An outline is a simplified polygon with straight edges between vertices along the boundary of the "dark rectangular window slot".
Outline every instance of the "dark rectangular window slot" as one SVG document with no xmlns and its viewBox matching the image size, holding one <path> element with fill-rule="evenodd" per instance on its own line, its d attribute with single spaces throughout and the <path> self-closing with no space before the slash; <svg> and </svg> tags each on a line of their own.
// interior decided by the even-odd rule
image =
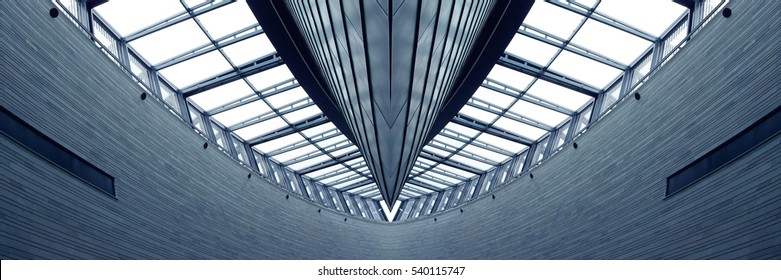
<svg viewBox="0 0 781 280">
<path fill-rule="evenodd" d="M 115 197 L 114 178 L 85 160 L 76 155 L 31 126 L 10 112 L 4 107 L 0 106 L 0 131 L 25 147 L 68 172 L 72 174 L 103 192 Z"/>
<path fill-rule="evenodd" d="M 669 196 L 682 190 L 743 155 L 781 131 L 781 107 L 778 107 L 750 126 L 728 140 L 667 178 L 666 196 Z"/>
</svg>

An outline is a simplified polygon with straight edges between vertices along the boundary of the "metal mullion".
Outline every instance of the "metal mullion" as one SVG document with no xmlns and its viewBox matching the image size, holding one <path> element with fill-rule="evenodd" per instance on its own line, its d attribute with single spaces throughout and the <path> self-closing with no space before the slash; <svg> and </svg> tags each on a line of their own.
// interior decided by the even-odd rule
<svg viewBox="0 0 781 280">
<path fill-rule="evenodd" d="M 511 112 L 508 110 L 497 110 L 490 107 L 483 106 L 471 101 L 466 102 L 469 105 L 477 108 L 484 111 L 498 115 L 500 117 L 504 117 L 544 130 L 551 132 L 554 128 L 544 124 L 525 117 L 521 115 Z"/>
<path fill-rule="evenodd" d="M 312 179 L 320 181 L 327 179 L 329 177 L 337 176 L 348 172 L 351 171 L 356 172 L 346 167 L 342 167 L 342 168 L 323 174 L 316 177 L 313 177 Z M 355 169 L 360 169 L 367 165 L 365 163 L 364 160 L 357 165 L 353 167 L 355 167 Z M 362 173 L 357 173 L 360 174 Z"/>
<path fill-rule="evenodd" d="M 556 148 L 555 145 L 560 133 L 560 130 L 557 130 L 550 133 L 549 136 L 546 141 L 548 141 L 548 145 L 546 145 L 546 148 L 544 152 L 543 158 L 547 158 Z"/>
<path fill-rule="evenodd" d="M 253 146 L 261 143 L 270 141 L 296 133 L 299 133 L 304 130 L 317 126 L 330 122 L 325 115 L 322 115 L 301 121 L 296 123 L 288 124 L 288 126 L 278 130 L 247 140 L 248 143 Z"/>
<path fill-rule="evenodd" d="M 373 181 L 370 181 L 370 183 L 361 185 L 361 186 L 352 187 L 352 188 L 347 190 L 343 189 L 343 191 L 346 191 L 354 195 L 359 195 L 373 191 L 376 187 L 375 185 L 372 185 Z"/>
<path fill-rule="evenodd" d="M 314 180 L 321 181 L 326 180 L 331 177 L 338 176 L 346 173 L 351 171 L 353 171 L 348 168 L 344 166 L 340 167 L 340 168 L 333 171 L 328 172 L 315 177 L 309 177 Z"/>
<path fill-rule="evenodd" d="M 515 135 L 508 132 L 484 123 L 469 118 L 459 114 L 453 118 L 452 122 L 461 125 L 487 133 L 508 140 L 523 144 L 527 146 L 533 144 L 535 140 L 525 138 L 521 136 Z"/>
<path fill-rule="evenodd" d="M 443 181 L 439 179 L 431 176 L 424 173 L 422 173 L 415 177 L 416 178 L 411 178 L 406 181 L 413 184 L 419 185 L 422 187 L 436 191 L 443 189 L 446 189 L 453 186 L 454 184 L 446 182 L 441 182 Z M 425 182 L 418 180 L 418 178 L 426 180 L 428 180 L 444 185 L 444 187 L 440 188 L 433 186 L 429 186 L 429 184 Z"/>
<path fill-rule="evenodd" d="M 206 8 L 194 11 L 189 7 L 184 6 L 185 11 L 175 16 L 168 18 L 146 27 L 135 33 L 125 36 L 125 41 L 129 42 L 158 31 L 198 16 L 205 13 L 235 2 L 235 0 L 228 0 L 223 2 L 218 3 Z M 204 5 L 196 6 L 197 9 Z M 208 2 L 203 3 L 207 4 Z"/>
<path fill-rule="evenodd" d="M 358 173 L 353 173 L 329 183 L 323 183 L 327 185 L 335 188 L 341 190 L 339 191 L 344 191 L 355 188 L 360 187 L 373 182 L 373 180 L 366 178 L 362 174 Z M 362 178 L 363 176 L 364 180 L 358 181 L 340 188 L 337 188 L 336 185 L 342 184 Z"/>
<path fill-rule="evenodd" d="M 330 167 L 337 164 L 341 164 L 350 160 L 351 160 L 363 157 L 360 152 L 356 150 L 356 152 L 349 153 L 345 155 L 320 163 L 314 165 L 297 171 L 297 173 L 302 174 L 307 174 L 319 170 Z"/>
<path fill-rule="evenodd" d="M 593 11 L 597 8 L 595 7 L 592 8 L 579 5 L 577 5 L 584 9 L 590 10 L 590 12 L 585 12 L 581 10 L 574 8 L 567 4 L 562 3 L 559 1 L 552 1 L 548 0 L 548 2 L 564 9 L 588 18 L 590 18 L 615 28 L 626 32 L 646 40 L 653 42 L 656 38 L 649 34 L 639 30 L 627 24 L 617 20 Z"/>
<path fill-rule="evenodd" d="M 271 120 L 277 117 L 281 117 L 286 114 L 294 112 L 315 105 L 314 101 L 313 101 L 307 97 L 298 101 L 306 100 L 308 101 L 302 104 L 298 104 L 288 107 L 283 107 L 283 109 L 277 109 L 278 115 L 267 113 L 242 122 L 238 124 L 229 127 L 227 130 L 234 131 L 256 124 L 261 123 L 265 121 Z"/>
<path fill-rule="evenodd" d="M 243 41 L 265 33 L 263 29 L 258 29 L 260 26 L 256 24 L 255 25 L 246 27 L 223 37 L 216 39 L 214 43 L 210 42 L 184 52 L 177 56 L 159 63 L 151 67 L 152 69 L 161 70 L 171 66 L 200 56 Z M 252 32 L 245 34 L 240 34 L 253 29 L 257 29 Z"/>
<path fill-rule="evenodd" d="M 320 190 L 319 190 L 314 182 L 310 180 L 302 178 L 303 177 L 299 176 L 307 189 L 307 193 L 309 194 L 311 200 L 321 205 L 327 206 L 325 205 L 327 205 L 320 196 Z M 310 193 L 310 189 L 311 187 L 311 191 Z"/>
<path fill-rule="evenodd" d="M 456 162 L 453 161 L 448 158 L 444 158 L 424 152 L 419 155 L 419 156 L 428 160 L 433 161 L 438 164 L 444 164 L 454 168 L 461 169 L 461 170 L 475 174 L 480 174 L 484 173 L 484 171 L 477 169 L 473 167 Z M 428 167 L 431 168 L 437 164 Z M 423 172 L 419 173 L 422 174 Z M 413 177 L 415 176 L 410 176 Z"/>
<path fill-rule="evenodd" d="M 499 93 L 516 98 L 566 115 L 571 115 L 576 113 L 567 109 L 545 101 L 538 99 L 535 97 L 529 97 L 525 91 L 516 89 L 510 86 L 495 80 L 488 78 L 487 77 L 481 86 Z M 517 94 L 507 89 L 512 89 L 513 91 L 518 92 Z"/>
<path fill-rule="evenodd" d="M 497 64 L 525 74 L 542 79 L 549 82 L 556 84 L 575 91 L 589 96 L 594 97 L 600 94 L 601 90 L 593 87 L 582 82 L 572 79 L 565 75 L 559 74 L 544 67 L 540 67 L 519 57 L 505 53 L 498 60 Z"/>
<path fill-rule="evenodd" d="M 270 97 L 281 93 L 290 90 L 295 89 L 301 85 L 294 79 L 296 78 L 291 78 L 265 89 L 258 92 L 255 92 L 250 95 L 231 101 L 225 105 L 214 109 L 210 111 L 204 112 L 208 115 L 214 115 L 257 101 L 261 99 Z M 271 88 L 274 88 L 274 90 L 266 93 L 260 93 Z M 284 84 L 291 83 L 288 85 Z"/>
<path fill-rule="evenodd" d="M 330 153 L 351 147 L 352 146 L 348 145 L 343 146 L 335 147 L 337 146 L 331 146 L 327 148 L 322 148 L 317 150 L 284 162 L 283 165 L 288 166 L 305 161 L 311 159 L 324 155 L 330 155 Z M 361 174 L 358 171 L 357 173 Z"/>
<path fill-rule="evenodd" d="M 457 205 L 459 205 L 469 201 L 471 198 L 469 194 L 469 190 L 472 189 L 471 184 L 470 186 L 471 181 L 465 181 L 462 186 L 461 195 L 459 199 L 458 200 Z"/>
<path fill-rule="evenodd" d="M 437 167 L 435 167 L 427 171 L 429 172 L 433 172 L 440 175 L 447 176 L 454 179 L 464 181 L 469 179 L 467 177 L 444 170 L 441 170 Z"/>
<path fill-rule="evenodd" d="M 180 90 L 181 94 L 187 97 L 233 82 L 237 80 L 242 79 L 272 68 L 283 65 L 285 65 L 281 58 L 275 53 L 273 53 L 237 67 L 239 69 L 233 69 L 204 81 L 195 84 L 184 89 Z"/>
<path fill-rule="evenodd" d="M 416 180 L 417 179 L 409 179 L 405 184 L 405 189 L 406 189 L 410 192 L 419 193 L 417 194 L 424 195 L 429 194 L 429 193 L 443 190 L 432 186 L 430 186 L 424 182 Z"/>
<path fill-rule="evenodd" d="M 475 139 L 471 142 L 466 144 L 471 144 L 478 143 L 474 145 L 476 146 L 494 152 L 507 156 L 512 156 L 515 154 L 511 152 L 484 142 Z M 445 133 L 440 133 L 438 135 L 459 141 L 463 141 L 463 139 L 458 138 Z"/>
<path fill-rule="evenodd" d="M 468 151 L 466 151 L 462 148 L 462 149 L 458 150 L 458 155 L 460 155 L 473 160 L 490 165 L 495 165 L 500 163 L 480 156 Z M 428 146 L 441 149 L 446 148 L 446 147 L 437 146 L 434 142 L 435 141 L 431 141 Z M 468 146 L 468 144 L 467 144 L 463 146 Z M 446 150 L 446 151 L 450 152 L 454 151 L 450 151 Z"/>
<path fill-rule="evenodd" d="M 376 195 L 380 194 L 379 191 L 376 186 L 366 185 L 367 188 L 366 189 L 354 192 L 357 195 L 368 198 L 372 197 Z"/>
<path fill-rule="evenodd" d="M 460 199 L 464 196 L 462 193 L 460 198 L 457 198 L 459 195 L 463 190 L 463 185 L 456 185 L 451 188 L 452 190 L 445 209 L 449 209 L 459 205 Z"/>
<path fill-rule="evenodd" d="M 534 158 L 533 160 L 538 144 L 537 142 L 536 144 L 529 147 L 526 152 L 526 157 L 521 172 L 526 171 L 535 163 Z"/>
<path fill-rule="evenodd" d="M 248 145 L 246 143 L 242 143 L 241 148 L 245 149 L 245 153 L 247 158 L 247 165 L 248 163 L 250 169 L 256 171 L 260 172 L 259 168 L 258 163 L 256 160 L 255 154 L 253 149 Z"/>
<path fill-rule="evenodd" d="M 577 129 L 581 117 L 579 113 L 576 115 L 571 117 L 569 122 L 570 124 L 568 129 L 569 129 L 565 139 L 565 143 L 569 142 L 573 139 Z"/>
<path fill-rule="evenodd" d="M 367 199 L 362 197 L 358 197 L 357 199 L 356 197 L 357 202 L 362 204 L 363 205 L 365 210 L 363 212 L 367 214 L 368 218 L 377 220 L 377 218 L 373 212 L 373 208 L 371 208 L 367 202 Z"/>
<path fill-rule="evenodd" d="M 405 215 L 407 220 L 414 218 L 413 215 L 413 213 L 420 200 L 417 196 L 416 198 L 411 198 L 413 201 L 412 205 L 411 205 L 406 213 L 403 214 Z"/>
<path fill-rule="evenodd" d="M 517 32 L 517 33 L 546 44 L 572 52 L 583 57 L 591 59 L 620 70 L 625 70 L 628 66 L 612 59 L 600 53 L 579 45 L 572 43 L 564 44 L 563 41 L 561 43 L 547 37 L 551 37 L 561 39 L 544 31 L 530 26 L 523 25 Z M 524 29 L 531 29 L 538 33 L 544 34 L 543 36 L 530 32 Z"/>
<path fill-rule="evenodd" d="M 402 191 L 406 193 L 406 195 L 415 198 L 421 196 L 426 195 L 432 192 L 438 192 L 446 188 L 439 189 L 428 185 L 424 182 L 414 179 L 410 179 L 405 182 L 405 186 Z M 413 188 L 411 185 L 417 186 L 417 188 Z M 424 191 L 426 190 L 431 190 L 428 192 Z"/>
<path fill-rule="evenodd" d="M 330 193 L 327 189 L 320 184 L 313 181 L 310 181 L 312 184 L 313 189 L 316 191 L 321 202 L 321 204 L 328 208 L 336 209 L 331 198 Z"/>
<path fill-rule="evenodd" d="M 332 188 L 331 188 L 337 196 L 337 199 L 342 206 L 343 209 L 347 211 L 342 211 L 349 214 L 354 215 L 354 214 L 350 212 L 351 207 L 348 206 L 344 197 L 344 194 L 336 189 Z"/>
<path fill-rule="evenodd" d="M 339 204 L 341 204 L 340 203 L 336 197 L 334 197 L 332 193 L 331 194 L 332 189 L 328 187 L 321 185 L 319 187 L 321 190 L 332 209 L 338 210 L 342 210 Z"/>
<path fill-rule="evenodd" d="M 306 140 L 304 139 L 294 143 L 275 150 L 265 153 L 264 154 L 270 157 L 271 157 L 285 153 L 291 151 L 304 147 L 311 144 Z"/>
</svg>

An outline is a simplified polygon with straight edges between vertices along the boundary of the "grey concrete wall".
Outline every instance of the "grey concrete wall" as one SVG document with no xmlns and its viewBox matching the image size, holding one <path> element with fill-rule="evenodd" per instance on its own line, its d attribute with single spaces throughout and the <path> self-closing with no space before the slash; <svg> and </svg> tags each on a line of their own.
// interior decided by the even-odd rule
<svg viewBox="0 0 781 280">
<path fill-rule="evenodd" d="M 781 46 L 779 1 L 731 1 L 734 14 L 729 18 L 716 17 L 702 33 L 640 89 L 642 100 L 628 100 L 578 139 L 579 149 L 566 148 L 534 170 L 534 179 L 523 177 L 496 192 L 496 199 L 482 199 L 456 210 L 419 220 L 390 225 L 355 219 L 329 211 L 317 212 L 318 206 L 291 196 L 285 201 L 285 192 L 256 177 L 246 179 L 247 170 L 214 148 L 202 149 L 203 140 L 153 100 L 140 101 L 140 89 L 63 17 L 49 18 L 50 1 L 0 1 L 0 104 L 64 146 L 116 178 L 117 200 L 105 195 L 3 136 L 0 140 L 0 258 L 305 258 L 402 258 L 406 259 L 539 258 L 781 258 L 781 136 L 777 136 L 748 154 L 673 197 L 664 200 L 665 178 L 781 105 Z"/>
</svg>

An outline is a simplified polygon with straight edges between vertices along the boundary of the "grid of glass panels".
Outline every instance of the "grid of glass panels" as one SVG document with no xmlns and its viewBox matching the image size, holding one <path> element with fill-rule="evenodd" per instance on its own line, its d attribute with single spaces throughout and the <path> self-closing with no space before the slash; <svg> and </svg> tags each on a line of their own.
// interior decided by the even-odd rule
<svg viewBox="0 0 781 280">
<path fill-rule="evenodd" d="M 523 24 L 482 85 L 454 119 L 422 150 L 401 195 L 399 210 L 390 220 L 412 219 L 454 207 L 493 190 L 560 149 L 641 84 L 653 70 L 661 65 L 687 41 L 691 23 L 699 27 L 726 1 L 710 0 L 704 5 L 696 5 L 691 22 L 685 8 L 667 0 L 622 1 L 618 0 L 549 0 L 536 2 Z M 220 0 L 111 1 L 93 10 L 93 19 L 85 19 L 84 4 L 70 0 L 53 0 L 75 14 L 74 24 L 90 24 L 93 40 L 143 87 L 152 90 L 167 107 L 222 150 L 281 186 L 324 206 L 370 219 L 381 219 L 381 197 L 360 152 L 323 114 L 303 90 L 281 60 L 244 1 Z"/>
<path fill-rule="evenodd" d="M 363 201 L 355 201 L 353 196 L 378 200 L 380 195 L 372 187 L 371 175 L 362 157 L 353 156 L 358 150 L 324 115 L 295 79 L 292 73 L 283 63 L 273 64 L 266 69 L 218 83 L 211 82 L 276 57 L 276 51 L 244 1 L 147 1 L 120 1 L 116 0 L 99 6 L 93 11 L 131 53 L 131 68 L 136 76 L 147 75 L 140 61 L 159 76 L 163 88 L 183 95 L 191 124 L 204 135 L 211 135 L 219 147 L 246 165 L 252 164 L 248 153 L 253 153 L 258 171 L 294 193 L 303 194 L 324 204 L 329 204 L 340 210 L 346 205 L 348 212 L 367 218 L 372 214 L 364 213 L 371 208 Z"/>
<path fill-rule="evenodd" d="M 588 124 L 595 97 L 603 95 L 602 108 L 607 108 L 617 100 L 622 75 L 648 53 L 668 28 L 686 15 L 686 9 L 670 1 L 641 1 L 598 0 L 594 1 L 537 1 L 507 48 L 505 54 L 493 68 L 482 85 L 458 114 L 423 150 L 423 154 L 418 159 L 409 181 L 429 186 L 420 189 L 426 193 L 439 192 L 450 187 L 467 194 L 454 194 L 454 199 L 471 198 L 475 192 L 475 187 L 461 187 L 481 176 L 486 176 L 492 171 L 502 171 L 491 180 L 483 180 L 481 188 L 488 189 L 515 177 L 523 170 L 543 159 L 573 137 L 571 129 L 579 132 Z M 572 85 L 584 85 L 584 90 L 574 90 Z M 586 124 L 573 126 L 570 123 L 583 120 Z M 534 155 L 526 160 L 526 155 L 531 149 Z"/>
</svg>

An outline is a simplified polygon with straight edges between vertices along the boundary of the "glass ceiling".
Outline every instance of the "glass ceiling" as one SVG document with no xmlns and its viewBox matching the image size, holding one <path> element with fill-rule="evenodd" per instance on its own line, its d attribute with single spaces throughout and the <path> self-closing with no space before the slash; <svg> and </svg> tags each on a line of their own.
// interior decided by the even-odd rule
<svg viewBox="0 0 781 280">
<path fill-rule="evenodd" d="M 196 0 L 112 0 L 94 9 L 93 33 L 100 42 L 148 87 L 155 87 L 161 100 L 205 137 L 213 141 L 227 154 L 292 192 L 331 208 L 381 221 L 382 198 L 358 149 L 322 113 L 281 60 L 244 1 Z M 675 34 L 688 27 L 687 9 L 669 0 L 650 0 L 634 1 L 608 0 L 546 1 L 538 0 L 483 84 L 453 120 L 423 149 L 400 196 L 402 220 L 436 212 L 470 200 L 514 178 L 558 149 L 597 117 L 635 86 L 650 71 L 655 45 L 678 43 Z"/>
</svg>

